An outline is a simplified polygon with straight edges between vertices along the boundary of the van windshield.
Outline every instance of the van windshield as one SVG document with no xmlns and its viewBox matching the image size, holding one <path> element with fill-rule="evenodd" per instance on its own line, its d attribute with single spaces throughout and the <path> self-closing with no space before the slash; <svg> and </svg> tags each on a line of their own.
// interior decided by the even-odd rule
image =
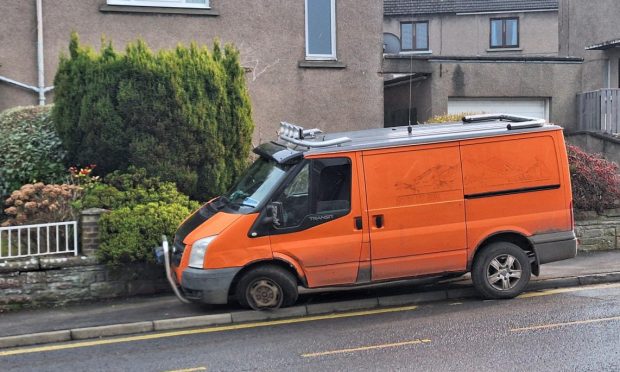
<svg viewBox="0 0 620 372">
<path fill-rule="evenodd" d="M 224 195 L 225 200 L 230 207 L 241 212 L 249 212 L 253 210 L 270 195 L 272 191 L 280 182 L 284 177 L 286 173 L 291 166 L 279 164 L 272 160 L 261 157 L 252 164 L 230 192 Z"/>
</svg>

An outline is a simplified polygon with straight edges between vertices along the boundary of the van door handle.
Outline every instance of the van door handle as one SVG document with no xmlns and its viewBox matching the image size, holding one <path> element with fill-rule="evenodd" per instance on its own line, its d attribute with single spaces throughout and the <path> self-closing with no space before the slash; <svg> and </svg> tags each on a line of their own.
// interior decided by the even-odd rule
<svg viewBox="0 0 620 372">
<path fill-rule="evenodd" d="M 384 216 L 382 215 L 376 215 L 374 216 L 375 222 L 375 226 L 378 228 L 382 228 L 384 225 Z"/>
<path fill-rule="evenodd" d="M 361 216 L 358 216 L 354 218 L 355 224 L 355 229 L 358 230 L 362 230 L 363 227 L 362 218 Z"/>
</svg>

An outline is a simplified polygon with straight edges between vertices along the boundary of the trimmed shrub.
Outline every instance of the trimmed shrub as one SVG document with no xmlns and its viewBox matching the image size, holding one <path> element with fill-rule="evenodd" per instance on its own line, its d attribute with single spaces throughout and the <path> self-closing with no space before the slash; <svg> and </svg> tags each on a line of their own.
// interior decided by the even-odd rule
<svg viewBox="0 0 620 372">
<path fill-rule="evenodd" d="M 188 47 L 179 46 L 175 49 L 152 52 L 142 40 L 127 45 L 125 53 L 119 53 L 107 42 L 98 53 L 80 44 L 77 35 L 73 33 L 69 47 L 69 55 L 61 58 L 55 81 L 55 104 L 53 114 L 59 133 L 68 152 L 69 162 L 76 164 L 96 163 L 98 172 L 104 175 L 115 170 L 126 170 L 131 164 L 146 169 L 150 174 L 176 183 L 181 191 L 195 199 L 206 200 L 225 191 L 246 166 L 251 145 L 253 126 L 250 103 L 238 52 L 233 46 L 227 45 L 222 49 L 216 41 L 212 50 L 192 44 Z"/>
<path fill-rule="evenodd" d="M 160 243 L 162 233 L 172 237 L 178 226 L 189 214 L 200 206 L 198 202 L 190 200 L 189 197 L 179 192 L 174 183 L 161 181 L 156 177 L 148 177 L 145 169 L 130 167 L 128 173 L 114 172 L 105 177 L 105 183 L 93 183 L 84 187 L 84 196 L 73 204 L 77 209 L 102 208 L 113 210 L 103 215 L 99 223 L 101 238 L 101 243 L 98 253 L 99 259 L 112 266 L 117 266 L 134 262 L 152 262 L 151 249 Z"/>
<path fill-rule="evenodd" d="M 0 199 L 18 189 L 25 184 L 35 182 L 53 183 L 60 182 L 65 178 L 65 169 L 63 163 L 65 154 L 51 118 L 51 106 L 33 106 L 31 107 L 19 107 L 6 110 L 0 113 L 0 161 Z"/>
<path fill-rule="evenodd" d="M 150 203 L 137 205 L 133 207 L 124 207 L 103 215 L 99 221 L 101 242 L 97 255 L 102 261 L 112 266 L 125 265 L 132 262 L 154 262 L 152 248 L 161 244 L 161 234 L 172 236 L 178 226 L 189 214 L 192 210 L 181 204 Z"/>
<path fill-rule="evenodd" d="M 600 155 L 590 154 L 585 152 L 577 146 L 567 145 L 568 154 L 571 177 L 574 208 L 582 210 L 594 210 L 601 213 L 604 209 L 613 208 L 616 206 L 616 202 L 620 199 L 620 177 L 618 174 L 618 167 L 615 163 L 607 161 Z"/>
<path fill-rule="evenodd" d="M 162 182 L 156 177 L 147 177 L 147 173 L 145 169 L 138 169 L 130 166 L 128 173 L 122 173 L 118 171 L 109 174 L 105 179 L 105 183 L 97 183 L 91 184 L 85 187 L 84 194 L 81 199 L 74 203 L 75 208 L 81 210 L 90 208 L 117 209 L 125 207 L 133 208 L 137 205 L 150 203 L 175 204 L 181 205 L 191 210 L 197 209 L 200 206 L 198 202 L 190 200 L 189 197 L 179 192 L 175 184 L 170 182 Z"/>
</svg>

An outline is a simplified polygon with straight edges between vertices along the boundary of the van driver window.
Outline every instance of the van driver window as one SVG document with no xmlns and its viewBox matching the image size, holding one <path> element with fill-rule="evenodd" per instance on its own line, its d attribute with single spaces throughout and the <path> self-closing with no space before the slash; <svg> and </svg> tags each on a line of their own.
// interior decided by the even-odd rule
<svg viewBox="0 0 620 372">
<path fill-rule="evenodd" d="M 275 201 L 282 203 L 282 214 L 280 228 L 284 228 L 298 226 L 303 220 L 308 213 L 309 181 L 309 163 L 307 163 L 295 177 L 285 188 L 279 197 Z"/>
<path fill-rule="evenodd" d="M 308 215 L 319 215 L 334 214 L 343 215 L 349 213 L 351 202 L 351 164 L 349 158 L 334 158 L 330 159 L 318 159 L 306 164 L 302 169 L 274 201 L 282 203 L 282 223 L 278 228 L 288 228 L 301 225 Z"/>
</svg>

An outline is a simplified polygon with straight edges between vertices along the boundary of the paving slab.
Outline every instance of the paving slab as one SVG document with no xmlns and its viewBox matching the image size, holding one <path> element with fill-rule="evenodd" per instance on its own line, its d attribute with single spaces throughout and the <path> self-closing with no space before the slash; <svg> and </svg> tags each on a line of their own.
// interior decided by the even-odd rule
<svg viewBox="0 0 620 372">
<path fill-rule="evenodd" d="M 232 323 L 232 317 L 230 313 L 226 313 L 224 314 L 219 314 L 178 318 L 158 320 L 153 321 L 153 326 L 155 331 L 200 327 L 224 324 Z"/>
</svg>

